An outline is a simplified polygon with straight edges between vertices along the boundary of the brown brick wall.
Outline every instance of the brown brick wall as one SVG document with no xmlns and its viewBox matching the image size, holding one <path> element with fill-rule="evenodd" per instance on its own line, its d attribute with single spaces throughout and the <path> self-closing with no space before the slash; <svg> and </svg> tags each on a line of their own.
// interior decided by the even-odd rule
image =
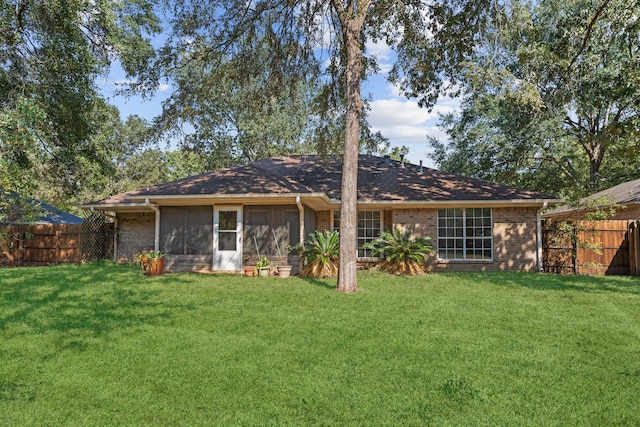
<svg viewBox="0 0 640 427">
<path fill-rule="evenodd" d="M 435 254 L 428 264 L 433 271 L 497 271 L 535 271 L 537 264 L 536 223 L 536 208 L 496 208 L 492 210 L 493 226 L 493 241 L 494 257 L 493 261 L 481 262 L 457 261 L 438 261 Z M 432 238 L 433 246 L 437 247 L 437 209 L 399 209 L 393 211 L 393 225 L 403 230 L 410 229 L 413 236 L 420 237 L 428 236 Z"/>
<path fill-rule="evenodd" d="M 155 227 L 155 213 L 122 213 L 118 214 L 118 249 L 117 258 L 120 260 L 133 260 L 139 251 L 148 251 L 154 249 Z"/>
<path fill-rule="evenodd" d="M 327 210 L 328 211 L 318 211 L 316 214 L 316 230 L 319 231 L 331 230 L 332 227 L 331 222 L 331 212 Z"/>
</svg>

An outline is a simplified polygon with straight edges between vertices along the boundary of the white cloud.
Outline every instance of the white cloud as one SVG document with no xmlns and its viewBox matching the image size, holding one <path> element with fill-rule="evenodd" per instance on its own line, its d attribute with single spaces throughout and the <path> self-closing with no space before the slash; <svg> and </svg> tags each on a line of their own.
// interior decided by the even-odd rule
<svg viewBox="0 0 640 427">
<path fill-rule="evenodd" d="M 395 56 L 394 52 L 384 41 L 380 41 L 376 42 L 368 41 L 366 44 L 366 54 L 371 56 L 375 56 L 377 60 L 381 75 L 386 75 L 390 72 L 393 65 L 393 60 Z"/>
<path fill-rule="evenodd" d="M 433 167 L 432 163 L 427 157 L 429 149 L 427 145 L 427 136 L 447 140 L 447 135 L 437 126 L 439 115 L 457 111 L 460 104 L 459 100 L 446 97 L 442 98 L 430 112 L 425 108 L 420 108 L 417 102 L 398 96 L 398 89 L 388 84 L 385 95 L 371 102 L 371 110 L 368 116 L 369 122 L 374 132 L 380 131 L 390 141 L 391 147 L 407 146 L 409 150 L 408 160 L 416 164 L 421 160 L 425 161 L 425 166 Z"/>
</svg>

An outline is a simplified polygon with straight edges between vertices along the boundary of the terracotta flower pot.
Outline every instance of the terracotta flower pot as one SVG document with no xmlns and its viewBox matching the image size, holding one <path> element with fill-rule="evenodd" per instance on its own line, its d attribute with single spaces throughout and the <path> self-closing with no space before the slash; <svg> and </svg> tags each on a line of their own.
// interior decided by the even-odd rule
<svg viewBox="0 0 640 427">
<path fill-rule="evenodd" d="M 245 267 L 244 270 L 244 275 L 247 277 L 253 277 L 255 274 L 255 268 L 253 267 Z"/>
<path fill-rule="evenodd" d="M 160 275 L 164 273 L 165 258 L 150 258 L 147 263 L 145 270 L 145 274 L 152 276 Z"/>
<path fill-rule="evenodd" d="M 278 276 L 282 278 L 286 278 L 290 277 L 292 269 L 292 266 L 278 266 Z"/>
</svg>

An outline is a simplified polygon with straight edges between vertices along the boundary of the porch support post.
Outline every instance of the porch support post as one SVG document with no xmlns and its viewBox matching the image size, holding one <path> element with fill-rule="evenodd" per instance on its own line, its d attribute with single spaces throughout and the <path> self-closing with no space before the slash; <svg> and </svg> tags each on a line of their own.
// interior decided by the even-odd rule
<svg viewBox="0 0 640 427">
<path fill-rule="evenodd" d="M 160 223 L 160 211 L 158 206 L 150 203 L 149 199 L 145 199 L 145 203 L 147 207 L 148 207 L 155 212 L 155 222 L 154 245 L 154 251 L 159 251 L 159 245 Z"/>
<path fill-rule="evenodd" d="M 303 245 L 304 243 L 305 226 L 304 217 L 304 208 L 301 202 L 300 196 L 296 196 L 296 205 L 298 206 L 299 212 L 299 234 L 300 244 Z"/>
</svg>

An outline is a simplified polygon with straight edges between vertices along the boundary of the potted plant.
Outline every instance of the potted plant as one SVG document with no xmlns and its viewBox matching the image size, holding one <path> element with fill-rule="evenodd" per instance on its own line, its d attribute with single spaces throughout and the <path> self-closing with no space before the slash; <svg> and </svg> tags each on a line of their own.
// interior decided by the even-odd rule
<svg viewBox="0 0 640 427">
<path fill-rule="evenodd" d="M 251 277 L 255 276 L 255 271 L 256 271 L 255 267 L 249 266 L 245 266 L 243 270 L 244 270 L 244 275 L 247 277 Z"/>
<path fill-rule="evenodd" d="M 267 257 L 266 256 L 262 256 L 256 264 L 255 270 L 257 271 L 260 277 L 267 277 L 270 275 L 271 269 L 271 264 Z"/>
<path fill-rule="evenodd" d="M 272 229 L 273 236 L 280 261 L 280 265 L 277 268 L 277 273 L 280 278 L 287 278 L 291 276 L 292 266 L 288 264 L 288 252 L 284 254 L 281 252 L 277 237 L 274 230 Z"/>
<path fill-rule="evenodd" d="M 140 265 L 143 270 L 145 275 L 154 276 L 163 274 L 164 270 L 165 260 L 165 253 L 161 251 L 151 251 L 147 252 L 139 252 L 136 258 L 136 263 Z"/>
</svg>

